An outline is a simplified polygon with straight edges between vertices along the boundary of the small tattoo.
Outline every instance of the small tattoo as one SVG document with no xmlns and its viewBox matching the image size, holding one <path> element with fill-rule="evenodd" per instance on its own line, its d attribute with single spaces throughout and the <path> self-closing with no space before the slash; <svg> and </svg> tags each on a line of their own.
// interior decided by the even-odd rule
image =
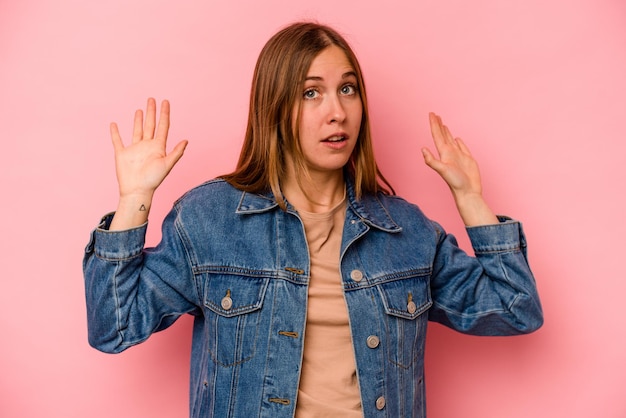
<svg viewBox="0 0 626 418">
<path fill-rule="evenodd" d="M 145 211 L 147 210 L 144 204 L 143 203 L 139 209 L 139 211 Z"/>
</svg>

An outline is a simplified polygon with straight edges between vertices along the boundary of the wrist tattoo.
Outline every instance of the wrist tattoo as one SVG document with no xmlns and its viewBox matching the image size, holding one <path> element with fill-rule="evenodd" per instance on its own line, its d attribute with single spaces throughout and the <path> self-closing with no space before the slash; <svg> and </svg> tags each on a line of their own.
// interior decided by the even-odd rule
<svg viewBox="0 0 626 418">
<path fill-rule="evenodd" d="M 147 210 L 144 204 L 142 204 L 139 209 L 139 211 L 145 211 Z"/>
</svg>

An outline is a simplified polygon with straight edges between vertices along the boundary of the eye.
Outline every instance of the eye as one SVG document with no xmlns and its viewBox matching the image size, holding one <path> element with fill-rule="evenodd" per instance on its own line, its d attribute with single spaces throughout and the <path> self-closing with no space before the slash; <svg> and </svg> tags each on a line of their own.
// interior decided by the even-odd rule
<svg viewBox="0 0 626 418">
<path fill-rule="evenodd" d="M 340 93 L 344 95 L 354 95 L 356 94 L 358 90 L 356 86 L 353 84 L 345 84 L 347 85 L 343 85 L 340 90 Z"/>
<path fill-rule="evenodd" d="M 319 96 L 319 92 L 315 89 L 312 88 L 305 90 L 303 94 L 303 98 L 306 100 L 311 100 L 315 99 Z"/>
</svg>

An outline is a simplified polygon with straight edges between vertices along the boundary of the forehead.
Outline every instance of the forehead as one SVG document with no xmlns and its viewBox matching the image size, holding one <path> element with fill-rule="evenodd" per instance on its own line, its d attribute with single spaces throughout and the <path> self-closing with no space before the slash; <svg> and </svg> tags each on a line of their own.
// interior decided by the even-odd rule
<svg viewBox="0 0 626 418">
<path fill-rule="evenodd" d="M 316 76 L 321 76 L 325 73 L 336 72 L 343 74 L 349 72 L 355 72 L 354 67 L 343 50 L 335 45 L 331 45 L 320 52 L 313 60 L 308 70 L 307 77 Z"/>
</svg>

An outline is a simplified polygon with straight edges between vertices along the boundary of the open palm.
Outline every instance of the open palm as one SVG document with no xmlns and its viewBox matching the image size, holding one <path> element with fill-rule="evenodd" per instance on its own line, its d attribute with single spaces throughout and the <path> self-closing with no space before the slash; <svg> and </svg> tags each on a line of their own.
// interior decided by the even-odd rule
<svg viewBox="0 0 626 418">
<path fill-rule="evenodd" d="M 135 112 L 132 140 L 131 144 L 124 146 L 117 125 L 113 122 L 110 127 L 112 140 L 115 153 L 116 172 L 119 186 L 120 196 L 137 195 L 147 195 L 152 194 L 165 178 L 182 155 L 187 144 L 186 140 L 179 142 L 168 155 L 166 148 L 169 123 L 170 106 L 167 100 L 162 101 L 158 126 L 156 122 L 156 101 L 152 98 L 148 99 L 145 121 L 141 109 Z"/>
</svg>

